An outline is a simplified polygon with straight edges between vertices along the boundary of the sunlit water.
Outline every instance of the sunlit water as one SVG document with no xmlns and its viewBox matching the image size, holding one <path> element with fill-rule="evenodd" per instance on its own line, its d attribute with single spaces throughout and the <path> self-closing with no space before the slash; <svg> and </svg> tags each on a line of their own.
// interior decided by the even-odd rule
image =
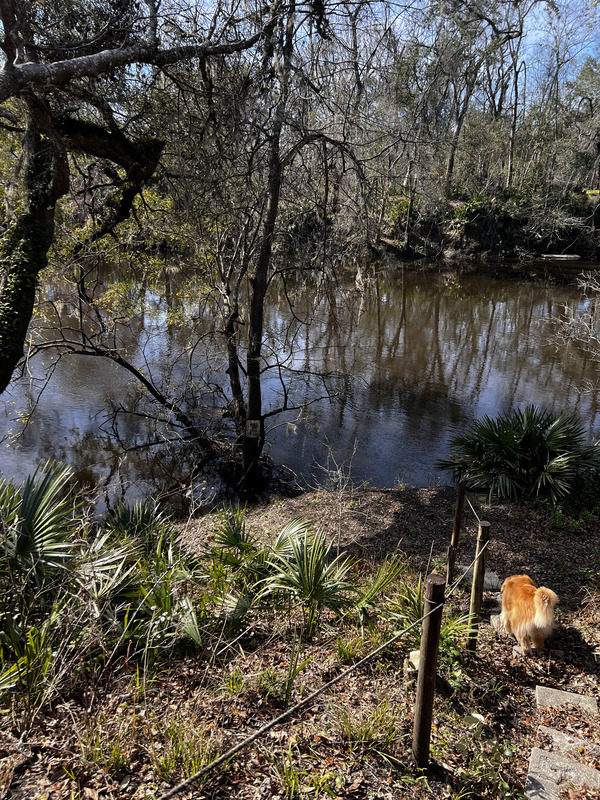
<svg viewBox="0 0 600 800">
<path fill-rule="evenodd" d="M 565 304 L 583 303 L 578 289 L 539 279 L 531 283 L 447 272 L 397 272 L 393 275 L 380 274 L 359 291 L 354 284 L 337 287 L 333 304 L 323 297 L 313 309 L 308 288 L 296 292 L 296 318 L 292 319 L 285 296 L 271 298 L 266 314 L 266 354 L 293 369 L 290 403 L 299 406 L 324 394 L 322 378 L 302 376 L 302 370 L 331 374 L 327 384 L 335 396 L 318 400 L 302 412 L 290 411 L 270 419 L 267 450 L 275 461 L 287 465 L 303 483 L 323 483 L 336 472 L 383 487 L 402 482 L 420 486 L 448 480 L 435 467 L 436 460 L 447 455 L 450 436 L 484 414 L 492 416 L 531 402 L 551 411 L 577 411 L 592 439 L 600 435 L 600 419 L 596 392 L 583 390 L 598 383 L 598 363 L 574 349 L 557 348 L 549 342 L 550 320 L 561 314 Z M 107 420 L 107 401 L 131 403 L 136 391 L 133 380 L 118 367 L 101 359 L 73 356 L 58 362 L 27 426 L 19 417 L 36 393 L 24 377 L 3 396 L 4 413 L 0 419 L 0 469 L 5 476 L 20 480 L 49 458 L 69 462 L 84 481 L 102 486 L 110 497 L 132 498 L 167 491 L 178 494 L 192 483 L 201 484 L 203 476 L 194 470 L 195 454 L 187 447 L 164 448 L 143 415 L 122 415 L 115 429 Z M 173 363 L 184 346 L 185 334 L 165 324 L 164 296 L 154 290 L 146 299 L 154 313 L 138 317 L 130 355 L 139 362 L 143 352 L 147 367 L 157 375 L 161 365 Z M 222 354 L 212 346 L 193 366 L 205 383 L 224 380 Z M 277 371 L 265 378 L 265 409 L 277 407 L 283 398 Z M 39 357 L 30 368 L 40 378 L 53 362 L 49 355 L 44 365 Z M 183 366 L 174 372 L 183 379 Z"/>
</svg>

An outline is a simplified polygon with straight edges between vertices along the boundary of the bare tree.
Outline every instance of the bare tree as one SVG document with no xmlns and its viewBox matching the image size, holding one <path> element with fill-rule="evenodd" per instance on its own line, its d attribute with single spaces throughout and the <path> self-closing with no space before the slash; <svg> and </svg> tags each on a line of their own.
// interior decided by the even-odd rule
<svg viewBox="0 0 600 800">
<path fill-rule="evenodd" d="M 577 280 L 577 284 L 582 294 L 582 301 L 571 305 L 565 305 L 562 316 L 552 320 L 554 328 L 552 338 L 557 347 L 568 345 L 574 346 L 592 360 L 600 362 L 600 272 L 593 271 L 582 274 Z M 588 390 L 598 391 L 600 387 L 596 386 L 588 386 Z"/>
</svg>

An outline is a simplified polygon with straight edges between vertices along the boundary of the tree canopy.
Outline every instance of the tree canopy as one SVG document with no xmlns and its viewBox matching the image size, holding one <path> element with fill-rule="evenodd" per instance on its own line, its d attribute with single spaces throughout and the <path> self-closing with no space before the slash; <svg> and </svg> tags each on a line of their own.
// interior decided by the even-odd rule
<svg viewBox="0 0 600 800">
<path fill-rule="evenodd" d="M 158 252 L 183 264 L 212 306 L 212 341 L 221 341 L 228 384 L 215 388 L 243 453 L 242 476 L 256 468 L 270 417 L 300 405 L 290 388 L 293 365 L 264 334 L 264 300 L 270 285 L 279 288 L 296 316 L 289 280 L 297 271 L 334 297 L 337 264 L 351 255 L 360 272 L 365 255 L 390 244 L 407 255 L 465 248 L 473 236 L 491 255 L 514 254 L 528 247 L 570 246 L 584 240 L 594 248 L 600 151 L 596 97 L 593 16 L 580 2 L 564 6 L 484 0 L 465 4 L 361 2 L 326 3 L 146 2 L 127 0 L 32 2 L 0 0 L 3 64 L 0 74 L 0 168 L 5 184 L 0 244 L 0 392 L 39 349 L 30 328 L 40 278 L 50 259 L 75 288 L 79 318 L 76 329 L 55 317 L 55 351 L 107 357 L 127 370 L 167 417 L 214 455 L 214 443 L 199 420 L 199 379 L 191 363 L 185 381 L 158 380 L 128 354 L 120 328 L 137 313 L 131 306 L 117 325 L 99 300 L 99 282 L 89 259 L 106 257 L 103 242 L 110 240 L 120 253 L 143 254 L 148 266 Z M 182 311 L 192 353 L 208 340 L 193 315 Z M 279 403 L 265 407 L 260 384 L 267 373 L 280 383 Z"/>
</svg>

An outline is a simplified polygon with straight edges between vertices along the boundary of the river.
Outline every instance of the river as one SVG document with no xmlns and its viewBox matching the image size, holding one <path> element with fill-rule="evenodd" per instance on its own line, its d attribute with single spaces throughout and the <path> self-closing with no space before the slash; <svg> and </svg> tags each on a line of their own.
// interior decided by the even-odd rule
<svg viewBox="0 0 600 800">
<path fill-rule="evenodd" d="M 484 414 L 492 416 L 532 402 L 552 412 L 577 411 L 592 439 L 600 435 L 598 393 L 584 389 L 598 384 L 598 364 L 581 352 L 549 343 L 551 320 L 562 313 L 564 306 L 585 303 L 578 289 L 533 272 L 530 282 L 448 270 L 393 269 L 370 279 L 358 290 L 355 284 L 341 284 L 315 301 L 310 287 L 294 288 L 295 315 L 290 313 L 289 293 L 272 294 L 266 312 L 265 355 L 283 365 L 292 403 L 313 402 L 304 409 L 269 418 L 267 451 L 275 461 L 288 466 L 303 484 L 320 485 L 347 479 L 388 488 L 399 482 L 420 486 L 448 480 L 435 466 L 436 460 L 447 455 L 450 436 Z M 21 480 L 47 458 L 69 462 L 83 483 L 100 486 L 108 499 L 178 494 L 202 483 L 204 476 L 194 471 L 195 456 L 188 446 L 172 443 L 166 448 L 158 431 L 141 410 L 132 378 L 115 365 L 100 359 L 72 356 L 55 362 L 51 355 L 30 363 L 31 378 L 20 378 L 3 397 L 4 410 L 0 420 L 0 469 L 5 477 Z M 166 363 L 177 363 L 185 349 L 186 329 L 165 324 L 170 293 L 145 288 L 145 312 L 137 317 L 129 354 L 155 372 Z M 202 394 L 224 380 L 222 357 L 213 341 L 191 370 L 202 375 Z M 265 373 L 265 409 L 277 406 L 283 397 L 279 369 Z M 107 410 L 111 401 L 128 409 L 114 424 Z M 19 417 L 31 402 L 36 402 L 31 418 Z M 37 391 L 51 369 L 52 373 L 39 399 Z M 323 398 L 325 384 L 332 396 Z"/>
</svg>

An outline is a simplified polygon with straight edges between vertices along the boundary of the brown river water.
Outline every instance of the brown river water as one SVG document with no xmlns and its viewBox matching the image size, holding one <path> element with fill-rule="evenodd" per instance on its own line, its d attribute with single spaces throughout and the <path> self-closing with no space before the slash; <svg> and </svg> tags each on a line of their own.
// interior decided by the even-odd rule
<svg viewBox="0 0 600 800">
<path fill-rule="evenodd" d="M 450 436 L 484 414 L 492 416 L 532 402 L 552 412 L 577 411 L 592 439 L 600 437 L 599 372 L 598 362 L 574 348 L 551 344 L 552 319 L 562 315 L 565 304 L 576 307 L 587 303 L 572 281 L 580 270 L 571 265 L 569 282 L 563 283 L 565 267 L 559 267 L 558 277 L 532 267 L 529 281 L 459 273 L 446 269 L 383 272 L 359 289 L 354 284 L 342 285 L 315 303 L 313 290 L 297 291 L 294 318 L 285 295 L 271 297 L 266 313 L 265 355 L 282 363 L 295 405 L 313 401 L 307 408 L 271 418 L 266 452 L 293 471 L 304 485 L 322 484 L 339 475 L 386 488 L 398 482 L 419 486 L 448 481 L 435 467 L 436 460 L 447 455 Z M 110 500 L 185 491 L 212 479 L 194 471 L 194 455 L 186 444 L 165 445 L 143 414 L 124 413 L 114 426 L 106 415 L 109 401 L 119 401 L 129 409 L 137 409 L 133 380 L 114 365 L 99 359 L 73 357 L 58 361 L 27 425 L 18 416 L 37 395 L 37 386 L 25 379 L 17 380 L 4 396 L 0 425 L 0 471 L 5 477 L 20 480 L 49 458 L 68 462 L 83 481 L 100 486 Z M 138 317 L 130 353 L 144 359 L 150 370 L 175 362 L 184 345 L 185 334 L 164 323 L 169 292 L 148 291 L 147 308 L 153 310 Z M 215 344 L 203 351 L 194 367 L 206 386 L 223 382 L 223 357 Z M 282 401 L 280 370 L 265 372 L 265 409 L 273 408 Z M 43 378 L 54 361 L 49 357 L 43 365 L 39 359 L 31 365 L 34 377 Z M 334 397 L 324 398 L 322 372 L 330 375 L 325 381 Z"/>
</svg>

